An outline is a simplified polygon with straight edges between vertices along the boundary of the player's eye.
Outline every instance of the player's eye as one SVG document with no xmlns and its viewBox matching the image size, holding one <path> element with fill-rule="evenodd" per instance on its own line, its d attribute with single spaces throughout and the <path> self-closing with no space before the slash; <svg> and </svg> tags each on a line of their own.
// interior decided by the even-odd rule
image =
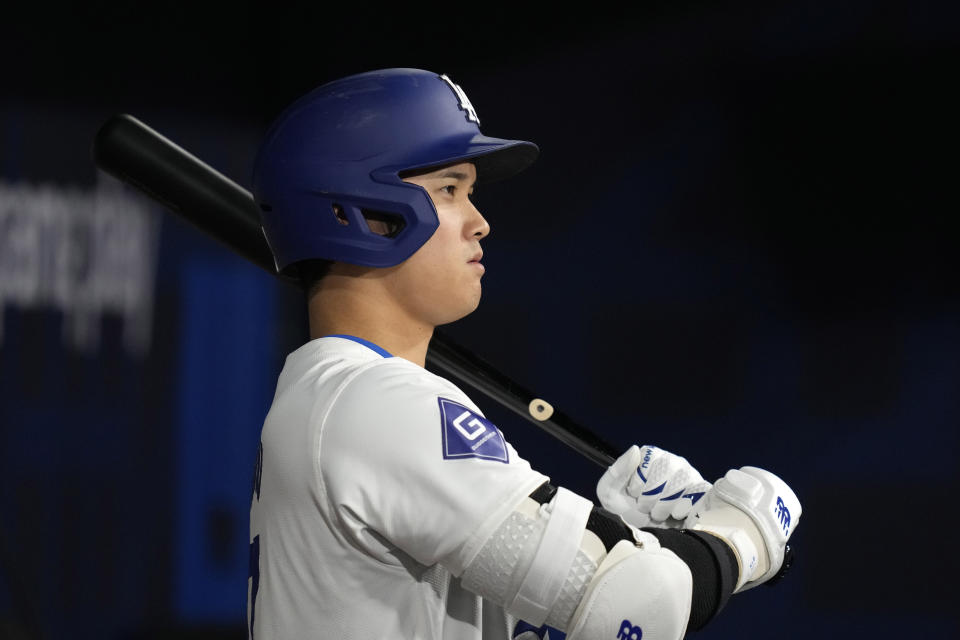
<svg viewBox="0 0 960 640">
<path fill-rule="evenodd" d="M 450 185 L 446 185 L 440 188 L 440 190 L 452 196 L 456 194 L 457 186 L 452 184 Z"/>
</svg>

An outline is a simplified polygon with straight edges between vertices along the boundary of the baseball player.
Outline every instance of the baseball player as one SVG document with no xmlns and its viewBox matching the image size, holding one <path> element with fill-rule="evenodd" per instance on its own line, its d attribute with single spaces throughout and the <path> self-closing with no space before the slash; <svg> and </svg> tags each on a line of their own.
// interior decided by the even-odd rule
<svg viewBox="0 0 960 640">
<path fill-rule="evenodd" d="M 262 434 L 252 498 L 248 618 L 250 638 L 391 638 L 467 639 L 538 638 L 675 640 L 707 623 L 733 594 L 769 580 L 781 567 L 785 545 L 801 513 L 791 488 L 771 473 L 751 467 L 734 470 L 711 486 L 682 458 L 652 447 L 632 447 L 603 476 L 597 490 L 605 509 L 555 484 L 528 464 L 462 389 L 422 368 L 433 329 L 469 314 L 479 305 L 483 272 L 481 244 L 491 227 L 470 200 L 476 185 L 512 176 L 532 164 L 539 150 L 533 143 L 483 136 L 478 114 L 461 88 L 447 76 L 416 69 L 389 69 L 347 77 L 315 89 L 285 110 L 269 131 L 254 164 L 254 192 L 277 269 L 299 279 L 307 290 L 311 340 L 287 357 Z"/>
</svg>

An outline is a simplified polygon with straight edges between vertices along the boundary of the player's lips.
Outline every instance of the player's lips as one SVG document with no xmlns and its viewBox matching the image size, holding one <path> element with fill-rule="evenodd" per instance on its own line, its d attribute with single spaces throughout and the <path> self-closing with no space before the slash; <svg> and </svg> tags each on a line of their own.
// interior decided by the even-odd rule
<svg viewBox="0 0 960 640">
<path fill-rule="evenodd" d="M 480 272 L 485 272 L 485 268 L 480 261 L 482 258 L 484 252 L 480 251 L 474 255 L 468 263 L 474 265 L 479 268 Z"/>
</svg>

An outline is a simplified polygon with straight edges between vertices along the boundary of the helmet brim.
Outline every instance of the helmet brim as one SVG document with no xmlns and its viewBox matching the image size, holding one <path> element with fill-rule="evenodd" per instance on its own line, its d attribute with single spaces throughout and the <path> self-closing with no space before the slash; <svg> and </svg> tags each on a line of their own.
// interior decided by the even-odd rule
<svg viewBox="0 0 960 640">
<path fill-rule="evenodd" d="M 491 183 L 514 176 L 529 167 L 539 155 L 539 148 L 533 142 L 495 138 L 478 134 L 465 139 L 461 138 L 445 141 L 441 144 L 434 143 L 425 154 L 413 154 L 399 167 L 391 167 L 400 175 L 405 177 L 419 173 L 428 172 L 444 166 L 461 162 L 473 162 L 477 169 L 477 183 Z"/>
<path fill-rule="evenodd" d="M 488 183 L 509 178 L 525 170 L 535 161 L 539 154 L 539 149 L 535 144 L 524 141 L 502 141 L 496 148 L 470 157 L 477 168 L 479 183 Z"/>
</svg>

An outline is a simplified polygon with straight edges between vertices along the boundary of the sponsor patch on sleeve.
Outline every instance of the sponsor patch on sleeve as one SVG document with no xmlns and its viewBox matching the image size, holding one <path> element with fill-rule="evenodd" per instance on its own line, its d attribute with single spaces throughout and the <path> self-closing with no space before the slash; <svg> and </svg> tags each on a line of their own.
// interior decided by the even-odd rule
<svg viewBox="0 0 960 640">
<path fill-rule="evenodd" d="M 500 431 L 493 423 L 460 404 L 445 398 L 438 398 L 440 411 L 444 459 L 477 458 L 508 462 L 508 454 L 506 444 Z"/>
</svg>

